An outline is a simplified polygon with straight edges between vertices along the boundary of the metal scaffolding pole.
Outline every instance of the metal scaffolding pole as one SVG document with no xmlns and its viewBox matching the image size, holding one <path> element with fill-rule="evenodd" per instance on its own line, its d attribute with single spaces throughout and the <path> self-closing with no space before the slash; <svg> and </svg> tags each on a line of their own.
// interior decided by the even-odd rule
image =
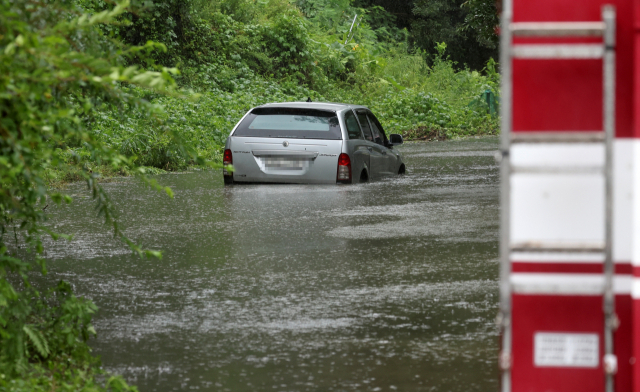
<svg viewBox="0 0 640 392">
<path fill-rule="evenodd" d="M 603 300 L 603 306 L 605 322 L 604 329 L 604 346 L 605 354 L 603 359 L 606 376 L 605 392 L 614 392 L 614 376 L 617 370 L 617 359 L 614 353 L 614 344 L 613 335 L 618 323 L 617 317 L 615 313 L 615 298 L 613 288 L 614 262 L 612 257 L 613 223 L 613 141 L 615 130 L 615 38 L 616 30 L 615 21 L 616 15 L 615 8 L 609 5 L 602 8 L 602 18 L 605 25 L 604 38 L 603 87 L 603 114 L 603 124 L 605 135 L 605 235 L 605 257 L 604 270 L 605 280 Z"/>
<path fill-rule="evenodd" d="M 504 0 L 501 18 L 500 64 L 501 70 L 501 161 L 501 183 L 500 187 L 501 213 L 500 219 L 501 223 L 500 240 L 500 309 L 498 317 L 498 323 L 501 333 L 501 350 L 499 356 L 499 364 L 501 371 L 501 391 L 506 392 L 511 392 L 511 346 L 512 342 L 511 329 L 511 296 L 510 275 L 511 271 L 510 256 L 510 161 L 509 155 L 511 139 L 512 113 L 512 69 L 511 50 L 512 40 L 510 27 L 512 19 L 512 0 Z"/>
</svg>

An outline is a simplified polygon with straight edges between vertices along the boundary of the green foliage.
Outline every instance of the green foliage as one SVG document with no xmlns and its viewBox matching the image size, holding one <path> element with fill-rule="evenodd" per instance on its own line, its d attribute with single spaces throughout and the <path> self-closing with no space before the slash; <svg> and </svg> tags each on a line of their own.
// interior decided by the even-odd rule
<svg viewBox="0 0 640 392">
<path fill-rule="evenodd" d="M 72 358 L 76 361 L 91 361 L 90 351 L 86 343 L 91 336 L 95 335 L 95 331 L 91 323 L 92 316 L 97 309 L 95 305 L 89 301 L 74 296 L 68 283 L 62 282 L 43 295 L 34 288 L 25 277 L 23 281 L 26 287 L 20 294 L 14 292 L 14 296 L 27 295 L 32 298 L 29 304 L 3 307 L 0 319 L 3 325 L 2 334 L 2 348 L 0 352 L 0 372 L 7 375 L 21 374 L 29 370 L 28 362 L 36 362 L 45 363 L 50 360 L 54 363 L 64 357 Z"/>
<path fill-rule="evenodd" d="M 128 3 L 124 0 L 113 8 L 89 15 L 80 13 L 65 2 L 40 3 L 23 0 L 0 0 L 0 339 L 0 390 L 131 390 L 120 378 L 109 378 L 103 386 L 96 382 L 93 376 L 100 372 L 86 342 L 95 333 L 90 321 L 97 308 L 91 301 L 74 296 L 68 283 L 62 282 L 47 291 L 31 283 L 34 269 L 46 273 L 42 237 L 49 236 L 55 240 L 69 238 L 46 227 L 46 210 L 50 203 L 70 203 L 72 198 L 50 186 L 50 174 L 74 166 L 78 177 L 86 182 L 99 214 L 113 229 L 114 235 L 121 238 L 140 256 L 159 256 L 159 252 L 141 249 L 121 233 L 112 212 L 109 199 L 98 183 L 99 173 L 90 169 L 92 165 L 143 175 L 144 171 L 136 162 L 95 132 L 95 126 L 106 107 L 144 120 L 154 132 L 161 132 L 171 151 L 180 151 L 182 158 L 198 163 L 205 162 L 189 150 L 164 122 L 164 114 L 159 106 L 151 103 L 136 92 L 149 91 L 173 94 L 175 69 L 157 67 L 153 70 L 145 70 L 129 64 L 153 50 L 165 50 L 164 46 L 148 42 L 138 47 L 128 47 L 107 38 L 100 27 L 113 22 L 125 12 Z M 157 189 L 163 189 L 155 181 L 140 177 Z"/>
<path fill-rule="evenodd" d="M 273 63 L 275 75 L 281 77 L 290 74 L 299 73 L 308 74 L 311 65 L 310 54 L 308 50 L 309 39 L 307 31 L 301 17 L 292 12 L 288 12 L 277 16 L 269 23 L 262 26 L 260 30 L 261 40 L 265 48 L 266 55 L 273 59 Z"/>
<path fill-rule="evenodd" d="M 163 127 L 155 126 L 141 114 L 122 116 L 117 108 L 106 107 L 95 116 L 93 130 L 102 141 L 138 164 L 168 170 L 183 169 L 193 164 L 188 155 L 174 149 L 169 135 L 177 136 L 193 149 L 191 154 L 219 162 L 221 148 L 228 133 L 249 108 L 268 102 L 314 99 L 367 104 L 378 113 L 389 131 L 413 135 L 417 129 L 436 130 L 444 136 L 497 133 L 497 120 L 480 97 L 486 90 L 497 91 L 498 75 L 492 67 L 479 72 L 462 69 L 449 57 L 450 47 L 444 42 L 437 43 L 430 52 L 419 50 L 411 54 L 404 34 L 379 20 L 395 20 L 382 7 L 354 8 L 349 0 L 299 0 L 296 4 L 302 9 L 302 14 L 288 3 L 275 0 L 266 3 L 219 0 L 220 1 L 186 3 L 181 12 L 187 13 L 198 38 L 182 44 L 181 48 L 197 48 L 196 56 L 177 56 L 182 68 L 177 80 L 181 85 L 199 91 L 200 97 L 196 102 L 174 97 L 148 95 L 136 89 L 126 90 L 165 108 Z M 381 31 L 394 32 L 385 36 L 388 42 L 380 39 Z M 359 14 L 350 36 L 349 32 L 355 14 Z M 75 148 L 73 154 L 82 155 L 82 148 Z M 269 15 L 270 7 L 280 11 Z M 399 41 L 389 37 L 400 37 Z"/>
<path fill-rule="evenodd" d="M 499 25 L 499 19 L 495 1 L 481 0 L 467 0 L 461 5 L 466 12 L 464 24 L 461 29 L 465 33 L 472 33 L 479 44 L 487 48 L 495 49 L 498 45 L 498 38 L 496 30 Z"/>
<path fill-rule="evenodd" d="M 453 62 L 445 57 L 446 45 L 440 45 L 440 54 L 433 59 L 433 67 L 427 67 L 420 55 L 408 56 L 400 56 L 389 59 L 385 67 L 384 78 L 379 78 L 380 83 L 364 85 L 360 91 L 346 90 L 338 90 L 340 95 L 331 97 L 335 100 L 342 100 L 361 103 L 369 106 L 380 119 L 387 132 L 400 133 L 408 137 L 421 137 L 421 133 L 434 131 L 449 138 L 470 135 L 493 134 L 497 133 L 499 120 L 496 113 L 490 113 L 486 104 L 478 99 L 485 90 L 497 91 L 498 75 L 486 76 L 476 71 L 465 70 L 456 71 Z M 476 101 L 475 105 L 469 104 Z"/>
<path fill-rule="evenodd" d="M 121 376 L 115 376 L 106 374 L 97 368 L 97 363 L 86 364 L 77 364 L 73 363 L 65 366 L 51 366 L 33 365 L 31 370 L 25 377 L 19 378 L 10 378 L 3 374 L 0 374 L 0 390 L 8 392 L 44 392 L 57 391 L 74 392 L 78 391 L 95 392 L 103 391 L 118 392 L 138 392 L 136 387 L 129 386 Z"/>
<path fill-rule="evenodd" d="M 355 4 L 360 7 L 370 8 L 374 6 L 382 7 L 388 14 L 393 16 L 396 26 L 408 30 L 410 44 L 415 49 L 420 49 L 431 55 L 436 55 L 434 48 L 438 42 L 445 42 L 449 49 L 449 53 L 453 61 L 457 62 L 457 68 L 462 69 L 466 66 L 479 71 L 490 57 L 497 57 L 497 39 L 496 28 L 498 24 L 498 14 L 495 0 L 414 0 L 402 1 L 380 0 L 355 0 Z"/>
<path fill-rule="evenodd" d="M 220 147 L 235 124 L 250 108 L 269 102 L 303 100 L 309 97 L 317 101 L 352 102 L 369 106 L 380 119 L 387 132 L 401 133 L 409 137 L 420 137 L 419 132 L 434 130 L 447 137 L 498 133 L 498 120 L 495 110 L 492 114 L 486 100 L 480 99 L 486 90 L 497 92 L 499 77 L 495 71 L 495 62 L 489 62 L 484 74 L 471 70 L 456 71 L 453 62 L 447 59 L 445 45 L 441 45 L 442 54 L 433 60 L 433 67 L 427 67 L 421 54 L 411 55 L 402 54 L 386 57 L 384 67 L 377 71 L 358 70 L 365 75 L 361 79 L 357 74 L 350 83 L 328 79 L 323 89 L 313 89 L 288 80 L 272 81 L 257 75 L 244 77 L 230 76 L 225 82 L 221 76 L 209 83 L 196 102 L 189 102 L 171 97 L 158 97 L 154 102 L 163 105 L 179 127 L 175 132 L 183 132 L 186 140 L 193 145 L 198 154 L 212 160 L 219 159 Z M 227 83 L 234 83 L 233 89 L 227 91 L 223 86 Z"/>
</svg>

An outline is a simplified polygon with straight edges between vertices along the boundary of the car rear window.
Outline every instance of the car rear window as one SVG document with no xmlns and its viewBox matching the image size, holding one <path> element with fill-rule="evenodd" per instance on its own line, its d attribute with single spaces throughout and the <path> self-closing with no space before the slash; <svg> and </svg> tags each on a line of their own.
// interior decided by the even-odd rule
<svg viewBox="0 0 640 392">
<path fill-rule="evenodd" d="M 256 108 L 249 113 L 238 126 L 233 136 L 280 138 L 298 138 L 339 140 L 342 138 L 338 119 L 335 112 L 311 109 L 291 108 Z"/>
</svg>

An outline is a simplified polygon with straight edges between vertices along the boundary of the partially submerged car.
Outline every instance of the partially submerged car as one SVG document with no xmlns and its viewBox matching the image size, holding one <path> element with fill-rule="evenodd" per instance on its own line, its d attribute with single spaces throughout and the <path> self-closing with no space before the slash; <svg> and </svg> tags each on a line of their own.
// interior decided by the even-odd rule
<svg viewBox="0 0 640 392">
<path fill-rule="evenodd" d="M 226 142 L 223 161 L 225 167 L 232 165 L 234 171 L 223 169 L 225 184 L 240 183 L 312 183 L 316 184 L 364 182 L 390 175 L 405 174 L 405 166 L 400 155 L 392 146 L 404 143 L 401 135 L 392 134 L 387 137 L 381 124 L 369 109 L 364 106 L 335 103 L 304 102 L 266 104 L 252 109 L 235 126 Z"/>
</svg>

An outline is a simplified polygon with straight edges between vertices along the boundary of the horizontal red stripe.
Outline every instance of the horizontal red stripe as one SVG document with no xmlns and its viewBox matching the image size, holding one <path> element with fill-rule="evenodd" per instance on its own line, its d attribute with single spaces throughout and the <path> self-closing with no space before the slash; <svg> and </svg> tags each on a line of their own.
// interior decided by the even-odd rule
<svg viewBox="0 0 640 392">
<path fill-rule="evenodd" d="M 602 43 L 602 38 L 598 37 L 513 37 L 513 44 L 566 44 L 587 43 Z"/>
<path fill-rule="evenodd" d="M 512 272 L 548 273 L 603 273 L 603 263 L 547 263 L 525 262 L 512 262 Z M 632 272 L 636 276 L 640 276 L 640 267 L 636 267 L 632 268 L 631 264 L 625 263 L 617 263 L 615 266 L 615 274 L 631 274 Z"/>
<path fill-rule="evenodd" d="M 639 266 L 635 266 L 631 267 L 631 264 L 630 266 L 632 269 L 633 276 L 638 277 L 640 277 L 640 268 Z"/>
</svg>

